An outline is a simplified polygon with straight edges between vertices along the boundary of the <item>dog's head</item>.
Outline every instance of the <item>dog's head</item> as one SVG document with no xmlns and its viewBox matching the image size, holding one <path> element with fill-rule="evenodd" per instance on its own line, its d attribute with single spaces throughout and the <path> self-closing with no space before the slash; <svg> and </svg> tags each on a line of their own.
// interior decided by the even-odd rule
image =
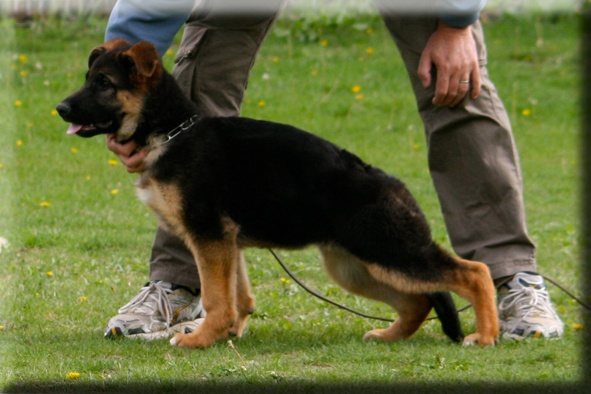
<svg viewBox="0 0 591 394">
<path fill-rule="evenodd" d="M 133 135 L 140 119 L 145 98 L 151 87 L 157 83 L 163 72 L 162 64 L 155 48 L 151 43 L 143 42 L 132 45 L 123 39 L 115 39 L 102 44 L 91 51 L 88 61 L 88 70 L 85 83 L 81 88 L 59 104 L 56 109 L 62 118 L 72 124 L 66 133 L 83 137 L 90 137 L 100 134 L 116 134 L 117 140 L 122 141 L 130 139 Z"/>
</svg>

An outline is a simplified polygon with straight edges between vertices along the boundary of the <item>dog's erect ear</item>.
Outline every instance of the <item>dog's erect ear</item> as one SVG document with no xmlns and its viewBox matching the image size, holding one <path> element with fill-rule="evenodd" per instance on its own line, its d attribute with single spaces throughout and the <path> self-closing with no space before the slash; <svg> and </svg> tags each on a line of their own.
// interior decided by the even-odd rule
<svg viewBox="0 0 591 394">
<path fill-rule="evenodd" d="M 135 74 L 142 77 L 150 78 L 159 76 L 161 72 L 161 67 L 159 55 L 154 45 L 148 42 L 139 42 L 127 50 L 121 53 L 121 59 L 131 66 Z"/>
<path fill-rule="evenodd" d="M 88 68 L 90 69 L 95 60 L 103 54 L 116 48 L 124 46 L 128 46 L 131 44 L 123 39 L 117 38 L 106 42 L 97 47 L 92 50 L 89 56 L 88 63 Z"/>
</svg>

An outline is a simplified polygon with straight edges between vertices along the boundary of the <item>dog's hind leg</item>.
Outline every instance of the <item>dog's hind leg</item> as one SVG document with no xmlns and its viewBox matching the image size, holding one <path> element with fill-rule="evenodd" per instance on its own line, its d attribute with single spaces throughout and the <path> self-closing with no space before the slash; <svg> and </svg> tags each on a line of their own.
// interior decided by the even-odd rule
<svg viewBox="0 0 591 394">
<path fill-rule="evenodd" d="M 464 337 L 464 345 L 494 346 L 499 333 L 498 315 L 495 300 L 495 288 L 487 266 L 483 263 L 465 260 L 449 256 L 454 261 L 446 261 L 450 265 L 440 272 L 436 281 L 407 281 L 407 285 L 403 283 L 386 268 L 376 265 L 367 266 L 370 273 L 384 283 L 389 283 L 398 288 L 408 288 L 421 293 L 430 292 L 443 292 L 450 291 L 454 292 L 471 303 L 475 311 L 476 318 L 477 332 Z"/>
<path fill-rule="evenodd" d="M 233 325 L 230 331 L 230 335 L 240 337 L 245 329 L 249 316 L 254 312 L 255 300 L 252 295 L 248 276 L 247 269 L 242 251 L 240 249 L 238 260 L 236 280 L 236 302 L 237 316 Z"/>
<path fill-rule="evenodd" d="M 487 266 L 483 263 L 456 258 L 459 268 L 454 271 L 453 282 L 450 286 L 451 290 L 467 300 L 471 303 L 474 309 L 476 317 L 477 332 L 467 336 L 464 340 L 464 345 L 472 345 L 477 344 L 483 346 L 494 346 L 499 334 L 498 314 L 495 299 L 495 289 Z"/>
<path fill-rule="evenodd" d="M 388 328 L 371 330 L 365 334 L 364 340 L 379 340 L 389 342 L 410 337 L 419 329 L 432 308 L 430 301 L 425 295 L 400 292 L 390 285 L 375 279 L 368 270 L 365 263 L 343 249 L 338 247 L 325 245 L 320 247 L 324 261 L 324 266 L 328 274 L 338 283 L 349 292 L 388 304 L 395 309 L 399 316 Z"/>
</svg>

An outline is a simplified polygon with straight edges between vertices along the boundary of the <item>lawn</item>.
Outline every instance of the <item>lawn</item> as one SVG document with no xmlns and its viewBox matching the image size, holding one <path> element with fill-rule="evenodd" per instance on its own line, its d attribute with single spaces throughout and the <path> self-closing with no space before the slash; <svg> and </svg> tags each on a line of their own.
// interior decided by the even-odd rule
<svg viewBox="0 0 591 394">
<path fill-rule="evenodd" d="M 147 281 L 147 262 L 155 225 L 154 217 L 134 197 L 134 179 L 106 148 L 102 137 L 87 140 L 66 136 L 67 126 L 53 110 L 56 104 L 83 83 L 88 52 L 102 41 L 105 21 L 90 18 L 76 21 L 50 19 L 15 29 L 11 20 L 1 20 L 0 71 L 0 116 L 3 125 L 0 139 L 0 236 L 11 244 L 0 251 L 2 300 L 0 306 L 0 391 L 108 391 L 118 389 L 147 392 L 205 389 L 245 392 L 266 389 L 273 393 L 294 388 L 317 393 L 335 384 L 357 389 L 396 386 L 405 391 L 434 391 L 475 384 L 480 390 L 501 385 L 535 387 L 540 393 L 557 385 L 574 390 L 580 375 L 583 313 L 571 297 L 549 284 L 550 294 L 566 326 L 564 340 L 501 341 L 496 349 L 462 348 L 445 339 L 436 321 L 429 321 L 411 340 L 393 344 L 363 343 L 363 332 L 384 324 L 355 316 L 314 299 L 292 282 L 265 250 L 248 250 L 249 271 L 258 307 L 243 338 L 234 341 L 234 349 L 222 342 L 204 351 L 173 348 L 167 342 L 107 341 L 101 337 L 106 322 Z M 388 35 L 377 16 L 309 18 L 285 15 L 268 37 L 253 71 L 243 109 L 244 116 L 290 123 L 323 136 L 404 180 L 427 214 L 437 240 L 450 247 L 427 168 L 424 135 L 404 68 Z M 578 18 L 573 15 L 529 15 L 488 20 L 485 26 L 489 49 L 489 69 L 511 117 L 522 162 L 527 213 L 531 235 L 538 245 L 539 271 L 579 295 L 582 272 L 579 259 L 579 91 Z M 290 266 L 307 284 L 333 299 L 371 314 L 393 318 L 389 308 L 348 295 L 326 279 L 313 249 L 297 252 L 280 252 Z M 474 314 L 471 310 L 461 313 L 465 331 L 473 330 Z M 171 52 L 163 59 L 170 70 L 174 58 Z"/>
</svg>

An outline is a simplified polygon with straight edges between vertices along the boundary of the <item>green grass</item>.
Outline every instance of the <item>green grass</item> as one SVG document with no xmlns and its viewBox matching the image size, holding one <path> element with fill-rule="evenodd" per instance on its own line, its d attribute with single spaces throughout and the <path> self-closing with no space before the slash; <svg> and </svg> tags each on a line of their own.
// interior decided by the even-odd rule
<svg viewBox="0 0 591 394">
<path fill-rule="evenodd" d="M 2 22 L 0 54 L 0 116 L 4 125 L 0 137 L 0 235 L 12 244 L 0 253 L 2 297 L 0 308 L 0 386 L 5 390 L 50 391 L 112 390 L 123 387 L 149 392 L 188 389 L 197 385 L 210 389 L 248 392 L 264 384 L 273 392 L 291 387 L 318 392 L 328 385 L 397 385 L 411 392 L 421 386 L 436 392 L 449 385 L 540 384 L 539 390 L 555 384 L 573 385 L 580 377 L 582 331 L 572 327 L 583 320 L 577 303 L 550 284 L 550 293 L 567 327 L 563 341 L 502 341 L 496 349 L 461 348 L 448 342 L 436 322 L 429 322 L 411 340 L 393 344 L 363 343 L 363 333 L 384 323 L 365 320 L 318 301 L 292 283 L 280 280 L 286 276 L 267 251 L 251 250 L 247 253 L 251 280 L 259 302 L 244 338 L 234 341 L 238 354 L 224 342 L 204 351 L 177 349 L 165 342 L 105 341 L 101 334 L 107 320 L 138 291 L 147 278 L 147 262 L 155 225 L 154 217 L 134 198 L 134 177 L 127 174 L 99 137 L 88 140 L 65 136 L 67 125 L 51 112 L 57 103 L 82 84 L 88 52 L 103 39 L 104 20 L 36 22 L 30 29 L 14 28 L 9 20 Z M 285 16 L 270 35 L 253 70 L 243 110 L 243 115 L 293 124 L 331 140 L 403 179 L 418 199 L 431 222 L 436 239 L 448 245 L 445 229 L 427 170 L 424 135 L 404 68 L 388 35 L 377 17 L 367 16 L 356 19 L 314 22 Z M 579 265 L 578 39 L 577 18 L 573 16 L 506 17 L 485 26 L 489 47 L 489 70 L 510 114 L 522 160 L 527 211 L 531 234 L 537 242 L 540 271 L 578 293 L 582 271 Z M 338 301 L 375 315 L 392 316 L 389 308 L 345 294 L 323 274 L 316 251 L 281 252 L 293 270 L 311 286 Z M 461 314 L 465 330 L 474 329 L 472 311 Z M 79 379 L 67 378 L 70 372 L 79 372 Z M 358 94 L 350 91 L 356 84 L 362 88 Z M 164 59 L 170 69 L 171 54 Z"/>
</svg>

